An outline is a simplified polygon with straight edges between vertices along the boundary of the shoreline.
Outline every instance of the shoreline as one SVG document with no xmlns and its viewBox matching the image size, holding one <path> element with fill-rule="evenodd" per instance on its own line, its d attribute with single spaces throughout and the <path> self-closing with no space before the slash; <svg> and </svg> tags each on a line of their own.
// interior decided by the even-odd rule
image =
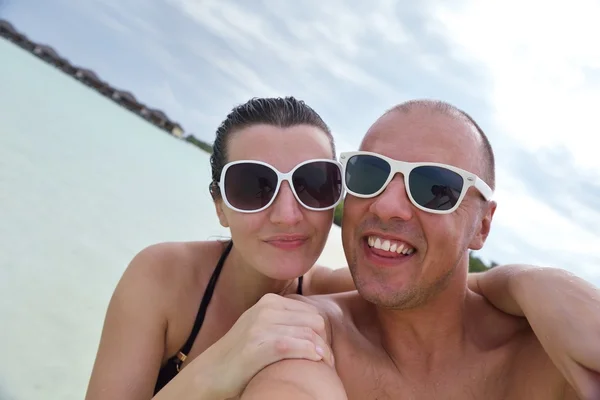
<svg viewBox="0 0 600 400">
<path fill-rule="evenodd" d="M 206 142 L 185 131 L 181 124 L 170 119 L 163 111 L 152 108 L 141 102 L 129 91 L 117 88 L 104 81 L 92 70 L 72 64 L 69 60 L 60 56 L 56 50 L 48 45 L 32 41 L 25 34 L 20 32 L 8 20 L 0 19 L 0 36 L 44 62 L 58 69 L 67 75 L 93 90 L 97 93 L 122 107 L 172 136 L 191 144 L 208 154 L 212 154 L 212 144 Z M 340 227 L 343 209 L 343 199 L 334 212 L 334 224 Z"/>
<path fill-rule="evenodd" d="M 0 19 L 0 36 L 6 40 L 21 48 L 46 63 L 60 70 L 67 75 L 92 89 L 99 94 L 123 107 L 134 114 L 179 140 L 186 142 L 196 147 L 205 153 L 212 154 L 212 144 L 208 143 L 197 138 L 192 134 L 188 134 L 180 124 L 170 119 L 163 111 L 152 108 L 138 101 L 132 93 L 115 87 L 100 79 L 96 73 L 91 70 L 73 65 L 70 61 L 62 57 L 50 46 L 31 41 L 26 35 L 20 32 L 7 20 Z M 481 259 L 473 255 L 473 251 L 469 251 L 469 272 L 476 272 L 485 271 L 498 265 L 494 260 L 488 265 Z M 332 230 L 337 231 L 341 228 L 344 202 L 343 198 L 334 211 L 333 225 Z M 333 263 L 337 263 L 338 256 L 331 257 L 323 255 L 323 262 L 327 265 L 331 264 L 324 261 L 331 259 Z M 338 233 L 339 241 L 338 245 L 342 248 L 340 231 Z"/>
</svg>

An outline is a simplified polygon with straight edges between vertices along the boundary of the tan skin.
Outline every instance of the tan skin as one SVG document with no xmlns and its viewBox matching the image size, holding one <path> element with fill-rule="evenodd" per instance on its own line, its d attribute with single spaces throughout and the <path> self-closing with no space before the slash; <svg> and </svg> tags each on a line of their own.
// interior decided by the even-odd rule
<svg viewBox="0 0 600 400">
<path fill-rule="evenodd" d="M 261 351 L 275 347 L 269 354 L 251 354 L 247 358 L 264 359 L 264 363 L 275 361 L 279 357 L 301 357 L 331 360 L 328 347 L 320 336 L 325 336 L 323 321 L 314 308 L 283 298 L 264 297 L 268 293 L 283 295 L 297 292 L 298 276 L 304 275 L 303 294 L 315 294 L 330 290 L 349 290 L 354 287 L 348 273 L 331 271 L 321 267 L 311 269 L 322 251 L 332 224 L 333 211 L 311 211 L 299 206 L 288 185 L 284 183 L 274 204 L 262 213 L 242 214 L 230 210 L 218 198 L 215 205 L 221 224 L 230 228 L 235 245 L 225 263 L 203 325 L 180 373 L 153 398 L 222 398 L 234 396 L 260 367 L 261 363 L 238 367 L 240 376 L 232 376 L 237 382 L 222 382 L 230 375 L 235 375 L 224 359 L 224 354 L 235 354 L 246 351 L 257 341 L 264 343 L 262 336 L 273 332 L 268 323 L 310 329 L 315 332 L 303 338 L 314 343 L 311 347 L 294 351 L 293 344 L 270 337 L 269 346 L 261 344 Z M 160 366 L 177 352 L 189 335 L 204 291 L 217 262 L 224 249 L 224 243 L 214 242 L 162 243 L 143 250 L 130 263 L 115 291 L 109 306 L 98 352 L 86 399 L 151 399 Z M 271 126 L 255 125 L 234 133 L 229 140 L 229 161 L 248 159 L 267 161 L 281 171 L 289 171 L 297 164 L 308 159 L 333 157 L 328 137 L 320 129 L 310 126 L 299 126 L 283 129 Z M 270 245 L 267 240 L 281 233 L 301 233 L 307 236 L 306 244 L 293 251 L 283 251 Z M 251 307 L 256 310 L 247 314 L 233 333 L 218 346 L 214 346 Z M 250 336 L 251 326 L 264 327 L 262 331 L 255 329 L 255 336 Z M 247 338 L 247 348 L 240 348 L 241 337 Z M 317 346 L 324 349 L 324 354 L 317 354 Z M 300 320 L 288 321 L 295 315 L 300 315 Z M 285 330 L 280 336 L 295 336 Z M 242 363 L 240 356 L 230 362 Z M 300 306 L 304 310 L 289 310 Z"/>
<path fill-rule="evenodd" d="M 289 295 L 296 292 L 298 276 L 304 275 L 303 291 L 306 296 L 355 290 L 354 283 L 348 269 L 332 270 L 313 266 L 324 246 L 331 224 L 333 212 L 312 212 L 298 205 L 285 183 L 273 206 L 261 213 L 242 215 L 229 210 L 219 199 L 214 203 L 221 223 L 231 229 L 235 245 L 225 264 L 203 325 L 180 373 L 153 398 L 158 399 L 219 399 L 236 396 L 256 372 L 269 363 L 286 358 L 302 358 L 332 363 L 326 342 L 325 321 L 316 308 L 305 303 L 267 294 Z M 151 398 L 160 366 L 177 353 L 189 335 L 205 288 L 225 246 L 224 242 L 163 243 L 147 247 L 133 259 L 115 290 L 108 309 L 101 340 L 86 398 L 138 400 Z M 229 160 L 252 159 L 267 161 L 282 171 L 287 171 L 305 159 L 332 157 L 327 135 L 310 125 L 284 129 L 257 125 L 236 133 L 230 142 Z M 285 324 L 284 319 L 295 315 L 308 315 L 310 319 L 288 324 L 310 329 L 310 346 L 300 351 L 293 348 L 293 342 L 278 340 L 289 335 L 287 331 L 274 336 L 270 323 Z M 264 240 L 281 231 L 306 233 L 310 238 L 306 246 L 293 253 L 286 253 L 270 248 Z M 505 291 L 492 280 L 489 285 L 503 294 L 496 297 L 495 304 L 502 306 L 507 298 Z M 323 355 L 316 354 L 316 345 L 326 348 Z M 477 277 L 485 283 L 487 273 Z M 479 284 L 474 279 L 471 285 L 475 289 Z M 257 352 L 257 343 L 268 344 L 259 346 L 262 352 Z M 279 319 L 268 319 L 279 312 Z M 269 146 L 257 145 L 267 142 Z"/>
<path fill-rule="evenodd" d="M 346 198 L 343 225 L 343 244 L 359 291 L 300 299 L 319 308 L 324 318 L 336 361 L 335 370 L 322 363 L 286 360 L 270 365 L 255 376 L 244 391 L 243 399 L 295 399 L 583 399 L 600 399 L 600 362 L 600 350 L 597 344 L 600 333 L 600 298 L 598 289 L 584 281 L 556 271 L 525 270 L 516 277 L 504 276 L 508 292 L 522 304 L 528 304 L 523 311 L 530 321 L 503 313 L 467 287 L 468 249 L 480 249 L 487 238 L 496 204 L 483 202 L 475 190 L 471 190 L 456 213 L 441 216 L 423 212 L 412 205 L 407 197 L 402 177 L 398 175 L 381 195 L 373 199 Z M 435 111 L 424 105 L 407 113 L 395 111 L 380 118 L 369 131 L 360 149 L 407 161 L 432 161 L 450 164 L 483 175 L 477 157 L 468 157 L 481 149 L 478 136 L 462 119 Z M 380 267 L 363 246 L 364 233 L 401 236 L 417 249 L 411 260 L 400 267 Z M 506 311 L 515 311 L 507 302 Z M 549 294 L 548 287 L 557 288 Z"/>
</svg>

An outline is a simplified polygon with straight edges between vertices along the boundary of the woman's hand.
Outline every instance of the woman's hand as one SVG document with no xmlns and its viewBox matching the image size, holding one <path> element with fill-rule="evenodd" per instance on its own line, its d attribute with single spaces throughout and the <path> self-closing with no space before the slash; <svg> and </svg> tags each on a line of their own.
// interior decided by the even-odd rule
<svg viewBox="0 0 600 400">
<path fill-rule="evenodd" d="M 203 369 L 209 368 L 211 371 L 203 371 L 198 375 L 211 381 L 197 382 L 201 385 L 210 385 L 216 398 L 225 399 L 239 395 L 253 376 L 268 365 L 283 359 L 304 359 L 316 361 L 322 360 L 333 368 L 333 356 L 328 345 L 324 319 L 314 306 L 300 301 L 267 293 L 260 301 L 241 316 L 230 331 L 183 370 L 195 368 L 194 364 Z"/>
<path fill-rule="evenodd" d="M 543 268 L 520 265 L 507 265 L 493 268 L 486 272 L 470 276 L 469 287 L 484 296 L 496 307 L 507 313 L 518 316 L 525 316 L 547 354 L 572 386 L 582 398 L 594 398 L 587 395 L 600 393 L 600 290 L 584 280 L 564 270 L 556 268 Z"/>
</svg>

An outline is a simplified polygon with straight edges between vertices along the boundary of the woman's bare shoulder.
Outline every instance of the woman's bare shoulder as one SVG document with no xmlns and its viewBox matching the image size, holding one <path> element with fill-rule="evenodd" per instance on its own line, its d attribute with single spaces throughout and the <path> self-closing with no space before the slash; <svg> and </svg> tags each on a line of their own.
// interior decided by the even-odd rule
<svg viewBox="0 0 600 400">
<path fill-rule="evenodd" d="M 88 390 L 92 397 L 122 398 L 136 392 L 145 394 L 154 383 L 157 369 L 183 345 L 191 329 L 202 292 L 200 286 L 205 275 L 210 276 L 211 270 L 209 263 L 211 258 L 218 258 L 220 249 L 223 245 L 217 242 L 171 242 L 150 245 L 137 253 L 130 262 L 116 287 L 109 303 L 93 375 Z"/>
<path fill-rule="evenodd" d="M 187 287 L 201 285 L 208 280 L 214 266 L 212 260 L 217 260 L 224 249 L 225 243 L 217 241 L 199 241 L 195 242 L 165 242 L 149 245 L 137 253 L 130 262 L 120 281 L 124 284 L 147 284 L 155 289 L 162 288 L 156 295 L 164 294 L 172 289 L 176 292 L 180 292 Z"/>
<path fill-rule="evenodd" d="M 198 272 L 195 270 L 204 265 L 201 261 L 220 255 L 225 247 L 225 243 L 218 241 L 195 241 L 193 242 L 165 242 L 149 245 L 136 254 L 129 266 L 135 268 L 141 268 L 145 269 L 150 273 L 163 273 L 169 275 L 184 273 L 182 274 Z"/>
<path fill-rule="evenodd" d="M 190 331 L 203 293 L 216 264 L 227 244 L 219 241 L 200 241 L 196 242 L 164 242 L 151 245 L 143 249 L 132 259 L 114 293 L 130 302 L 135 302 L 143 312 L 152 314 L 167 326 L 166 349 L 169 354 L 176 348 L 182 345 Z"/>
</svg>

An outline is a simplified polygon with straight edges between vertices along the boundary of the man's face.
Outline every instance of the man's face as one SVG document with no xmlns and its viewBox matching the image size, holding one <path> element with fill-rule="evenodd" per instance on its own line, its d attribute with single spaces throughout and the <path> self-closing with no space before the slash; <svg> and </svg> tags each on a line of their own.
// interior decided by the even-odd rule
<svg viewBox="0 0 600 400">
<path fill-rule="evenodd" d="M 417 208 L 409 201 L 402 174 L 397 174 L 382 194 L 374 198 L 364 199 L 348 195 L 345 200 L 342 233 L 344 249 L 358 290 L 365 299 L 383 307 L 403 309 L 419 306 L 446 287 L 457 267 L 465 275 L 469 248 L 478 249 L 482 247 L 488 233 L 495 206 L 493 202 L 486 203 L 475 188 L 470 188 L 457 210 L 450 214 L 432 214 Z M 383 116 L 371 127 L 362 144 L 361 150 L 381 154 L 396 160 L 411 162 L 434 162 L 452 165 L 482 176 L 481 149 L 481 138 L 474 128 L 461 118 L 422 107 L 407 112 L 393 111 Z M 400 253 L 388 250 L 402 246 Z M 373 246 L 378 240 L 380 246 Z"/>
</svg>

